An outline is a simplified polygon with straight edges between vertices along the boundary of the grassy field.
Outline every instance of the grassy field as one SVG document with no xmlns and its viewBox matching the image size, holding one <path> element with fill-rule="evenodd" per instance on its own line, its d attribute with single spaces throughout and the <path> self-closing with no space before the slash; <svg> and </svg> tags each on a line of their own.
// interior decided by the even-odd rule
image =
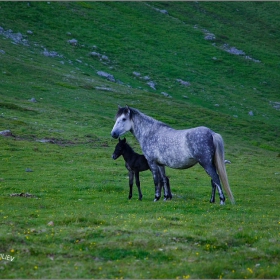
<svg viewBox="0 0 280 280">
<path fill-rule="evenodd" d="M 279 204 L 280 190 L 280 113 L 279 109 L 280 63 L 278 2 L 16 2 L 0 2 L 0 131 L 11 130 L 13 136 L 7 137 L 0 135 L 0 278 L 146 278 L 184 279 L 193 278 L 279 278 L 280 232 Z M 229 182 L 237 204 L 231 205 L 227 199 L 225 206 L 209 203 L 211 192 L 210 179 L 200 165 L 184 171 L 167 169 L 173 195 L 172 201 L 153 203 L 154 189 L 151 173 L 147 171 L 140 175 L 143 199 L 139 202 L 136 187 L 132 199 L 128 201 L 128 178 L 123 159 L 113 161 L 111 157 L 117 141 L 110 137 L 118 104 L 131 106 L 178 129 L 204 125 L 221 134 L 225 142 L 226 159 L 232 162 L 227 168 Z M 136 151 L 141 153 L 138 143 L 129 133 L 126 138 Z M 114 76 L 116 83 L 97 75 L 97 71 L 104 71 Z M 225 50 L 243 50 L 246 55 L 235 55 Z M 34 197 L 10 196 L 20 193 L 29 193 Z M 148 86 L 147 81 L 152 81 L 157 85 L 155 90 Z M 210 33 L 216 38 L 208 41 L 203 37 Z M 189 86 L 181 85 L 178 79 L 189 82 Z M 77 39 L 76 46 L 69 43 L 70 39 Z M 168 93 L 171 97 L 165 97 L 162 92 Z"/>
</svg>

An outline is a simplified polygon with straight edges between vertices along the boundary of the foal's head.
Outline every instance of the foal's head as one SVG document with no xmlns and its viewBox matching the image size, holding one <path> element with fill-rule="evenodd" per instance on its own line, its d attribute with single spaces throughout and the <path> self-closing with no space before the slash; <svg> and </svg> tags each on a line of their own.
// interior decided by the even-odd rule
<svg viewBox="0 0 280 280">
<path fill-rule="evenodd" d="M 119 141 L 115 148 L 114 152 L 112 156 L 113 159 L 115 160 L 120 156 L 122 155 L 125 147 L 126 142 L 126 138 L 125 137 L 122 141 L 119 137 Z"/>
</svg>

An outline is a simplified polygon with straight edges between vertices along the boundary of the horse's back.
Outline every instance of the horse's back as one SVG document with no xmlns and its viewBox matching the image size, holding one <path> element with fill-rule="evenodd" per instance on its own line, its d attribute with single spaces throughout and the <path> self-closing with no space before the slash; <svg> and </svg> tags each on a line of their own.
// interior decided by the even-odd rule
<svg viewBox="0 0 280 280">
<path fill-rule="evenodd" d="M 169 127 L 162 127 L 160 133 L 152 135 L 150 139 L 150 143 L 143 149 L 146 157 L 151 159 L 155 159 L 157 163 L 168 166 L 172 168 L 184 169 L 189 168 L 206 158 L 212 158 L 214 154 L 213 135 L 214 132 L 210 129 L 203 126 L 181 130 L 176 130 Z"/>
<path fill-rule="evenodd" d="M 199 127 L 192 128 L 184 130 L 185 131 L 185 135 L 188 142 L 188 144 L 194 144 L 194 145 L 198 143 L 204 143 L 207 141 L 213 141 L 213 137 L 211 136 L 215 133 L 212 130 L 207 127 L 203 126 L 199 126 Z"/>
<path fill-rule="evenodd" d="M 198 127 L 192 128 L 186 130 L 186 144 L 189 148 L 194 157 L 198 158 L 209 156 L 207 157 L 212 157 L 214 154 L 215 149 L 213 140 L 213 136 L 215 133 L 210 129 L 204 126 L 200 126 Z"/>
</svg>

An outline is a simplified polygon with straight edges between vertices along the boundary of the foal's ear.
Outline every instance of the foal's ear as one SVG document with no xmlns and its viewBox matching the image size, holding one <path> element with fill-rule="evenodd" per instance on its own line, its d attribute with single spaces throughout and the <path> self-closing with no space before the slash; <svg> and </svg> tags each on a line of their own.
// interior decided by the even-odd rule
<svg viewBox="0 0 280 280">
<path fill-rule="evenodd" d="M 119 104 L 118 107 L 120 110 L 122 108 Z"/>
<path fill-rule="evenodd" d="M 118 138 L 119 142 L 121 141 L 120 137 Z"/>
<path fill-rule="evenodd" d="M 126 138 L 123 139 L 124 143 L 126 143 Z"/>
</svg>

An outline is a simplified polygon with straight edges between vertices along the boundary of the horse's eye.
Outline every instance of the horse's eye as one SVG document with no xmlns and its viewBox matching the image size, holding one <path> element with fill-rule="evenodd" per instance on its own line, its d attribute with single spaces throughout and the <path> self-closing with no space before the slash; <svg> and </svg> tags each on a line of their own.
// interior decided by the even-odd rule
<svg viewBox="0 0 280 280">
<path fill-rule="evenodd" d="M 122 121 L 126 121 L 126 118 L 123 118 Z"/>
</svg>

